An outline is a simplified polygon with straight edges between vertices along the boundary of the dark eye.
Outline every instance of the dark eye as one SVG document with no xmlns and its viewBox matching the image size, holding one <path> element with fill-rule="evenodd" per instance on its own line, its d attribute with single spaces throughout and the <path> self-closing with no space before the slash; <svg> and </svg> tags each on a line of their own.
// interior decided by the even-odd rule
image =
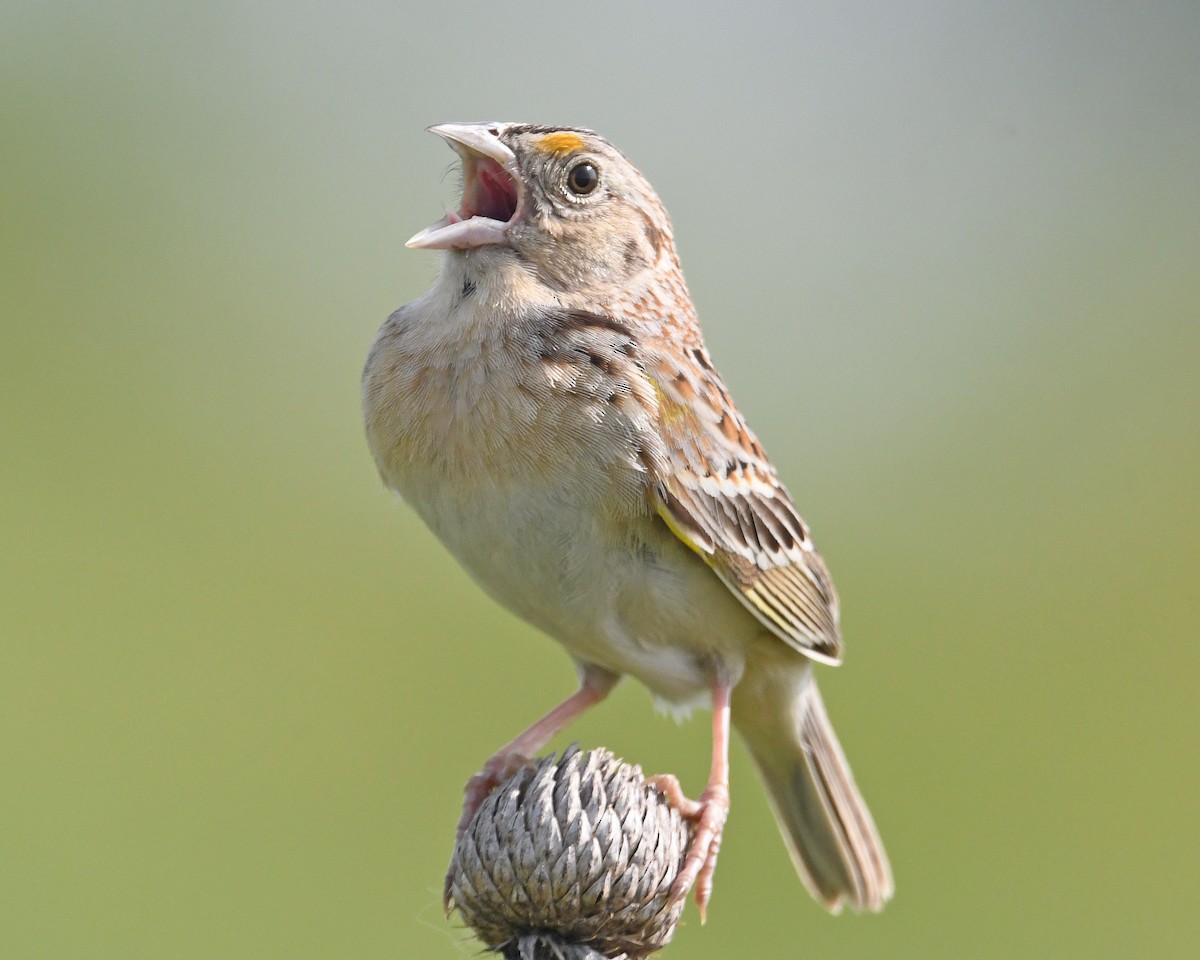
<svg viewBox="0 0 1200 960">
<path fill-rule="evenodd" d="M 567 177 L 567 184 L 572 193 L 578 196 L 585 196 L 592 193 L 599 184 L 599 172 L 592 163 L 584 161 L 577 164 L 569 170 Z"/>
</svg>

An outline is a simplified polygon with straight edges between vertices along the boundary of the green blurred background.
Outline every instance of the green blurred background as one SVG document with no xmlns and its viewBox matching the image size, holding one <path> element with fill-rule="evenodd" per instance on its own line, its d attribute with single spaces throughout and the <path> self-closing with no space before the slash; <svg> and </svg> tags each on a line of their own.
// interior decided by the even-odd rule
<svg viewBox="0 0 1200 960">
<path fill-rule="evenodd" d="M 734 806 L 707 928 L 690 912 L 669 957 L 849 957 L 1192 957 L 1199 937 L 1196 576 L 1200 565 L 1200 5 L 1181 2 L 730 4 L 82 3 L 6 0 L 0 15 L 0 950 L 2 958 L 463 958 L 478 946 L 439 913 L 438 896 L 463 781 L 495 746 L 572 689 L 573 671 L 556 647 L 490 603 L 377 479 L 360 433 L 357 378 L 371 336 L 388 313 L 429 285 L 437 258 L 402 245 L 456 200 L 449 150 L 421 128 L 446 119 L 506 119 L 592 125 L 639 163 L 669 206 L 712 353 L 813 526 L 842 591 L 848 664 L 822 673 L 827 702 L 894 858 L 899 893 L 882 917 L 825 917 L 795 879 L 744 751 L 734 753 Z M 603 744 L 698 791 L 707 771 L 708 723 L 656 719 L 646 694 L 631 683 L 556 743 Z"/>
</svg>

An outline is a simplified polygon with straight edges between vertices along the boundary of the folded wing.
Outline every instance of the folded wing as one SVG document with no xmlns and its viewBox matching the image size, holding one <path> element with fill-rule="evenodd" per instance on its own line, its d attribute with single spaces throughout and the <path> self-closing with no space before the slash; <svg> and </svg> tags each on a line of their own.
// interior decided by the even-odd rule
<svg viewBox="0 0 1200 960">
<path fill-rule="evenodd" d="M 837 600 L 832 581 L 819 554 L 815 551 L 807 528 L 760 446 L 734 405 L 701 346 L 688 354 L 695 364 L 673 364 L 663 360 L 647 369 L 658 395 L 661 432 L 665 443 L 667 467 L 656 480 L 657 509 L 669 528 L 708 563 L 716 574 L 762 623 L 785 642 L 814 659 L 831 664 L 841 661 Z"/>
</svg>

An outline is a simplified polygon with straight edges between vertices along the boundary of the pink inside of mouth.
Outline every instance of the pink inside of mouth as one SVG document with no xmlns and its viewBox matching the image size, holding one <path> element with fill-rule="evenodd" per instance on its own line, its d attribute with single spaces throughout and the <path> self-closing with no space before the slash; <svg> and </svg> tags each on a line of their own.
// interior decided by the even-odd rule
<svg viewBox="0 0 1200 960">
<path fill-rule="evenodd" d="M 473 157 L 464 163 L 464 185 L 462 201 L 458 216 L 465 220 L 478 216 L 504 222 L 510 221 L 517 211 L 518 196 L 515 182 L 497 162 L 488 157 Z"/>
</svg>

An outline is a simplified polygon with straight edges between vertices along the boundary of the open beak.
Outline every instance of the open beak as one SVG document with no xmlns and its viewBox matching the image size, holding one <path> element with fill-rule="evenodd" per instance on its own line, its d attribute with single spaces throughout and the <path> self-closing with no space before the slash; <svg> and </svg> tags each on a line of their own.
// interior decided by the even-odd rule
<svg viewBox="0 0 1200 960">
<path fill-rule="evenodd" d="M 507 243 L 508 228 L 518 215 L 522 200 L 515 155 L 499 138 L 506 124 L 482 123 L 447 123 L 429 127 L 428 131 L 443 137 L 462 159 L 463 193 L 459 208 L 412 237 L 405 246 L 420 249 L 465 249 Z"/>
</svg>

